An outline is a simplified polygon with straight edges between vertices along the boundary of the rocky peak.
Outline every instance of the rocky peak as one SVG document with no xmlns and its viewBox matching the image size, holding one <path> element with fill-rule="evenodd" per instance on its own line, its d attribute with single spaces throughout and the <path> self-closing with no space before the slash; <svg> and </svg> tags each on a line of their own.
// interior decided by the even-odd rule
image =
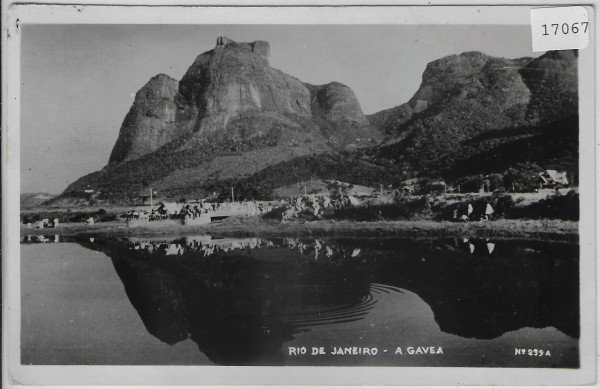
<svg viewBox="0 0 600 389">
<path fill-rule="evenodd" d="M 463 77 L 471 75 L 481 70 L 490 59 L 490 57 L 480 52 L 472 51 L 474 52 L 466 52 L 456 55 L 450 55 L 431 62 L 427 65 L 423 75 L 423 80 L 432 80 L 450 76 L 459 77 Z"/>
<path fill-rule="evenodd" d="M 270 53 L 269 43 L 264 41 L 236 42 L 224 36 L 219 36 L 215 48 L 199 55 L 179 82 L 164 74 L 155 75 L 136 95 L 135 101 L 121 128 L 120 134 L 110 159 L 110 163 L 119 163 L 139 158 L 154 151 L 182 135 L 191 134 L 191 140 L 185 146 L 192 149 L 212 137 L 250 140 L 256 137 L 263 137 L 284 127 L 293 127 L 300 131 L 319 131 L 326 139 L 335 138 L 337 145 L 344 146 L 359 139 L 373 139 L 378 137 L 369 129 L 369 125 L 352 90 L 346 86 L 338 83 L 309 87 L 297 79 L 271 67 L 268 60 Z"/>
<path fill-rule="evenodd" d="M 506 126 L 513 126 L 543 122 L 551 122 L 560 118 L 577 114 L 578 105 L 577 82 L 577 50 L 567 51 L 550 51 L 535 59 L 527 57 L 513 59 L 497 58 L 478 52 L 469 52 L 443 57 L 428 64 L 423 74 L 420 87 L 410 100 L 404 104 L 369 116 L 370 123 L 392 136 L 401 133 L 406 133 L 406 124 L 418 117 L 429 116 L 433 118 L 444 112 L 458 120 L 477 111 L 477 116 L 484 117 L 484 111 L 489 119 L 478 124 L 482 128 L 493 127 L 493 123 Z M 440 120 L 448 122 L 448 118 Z"/>
<path fill-rule="evenodd" d="M 472 99 L 483 101 L 494 101 L 502 109 L 506 109 L 517 104 L 524 104 L 528 102 L 530 95 L 529 91 L 520 76 L 518 70 L 528 62 L 531 58 L 517 59 L 508 59 L 492 57 L 479 52 L 467 52 L 457 55 L 450 55 L 429 63 L 424 71 L 420 88 L 409 102 L 409 104 L 416 114 L 432 106 L 441 104 L 445 105 L 454 100 L 462 101 Z"/>
<path fill-rule="evenodd" d="M 121 127 L 118 140 L 113 149 L 109 160 L 110 164 L 118 163 L 138 158 L 157 149 L 181 135 L 175 125 L 177 110 L 175 102 L 179 87 L 178 81 L 164 74 L 160 74 L 151 78 L 136 94 L 134 102 L 130 110 L 126 116 Z"/>
<path fill-rule="evenodd" d="M 150 79 L 136 94 L 136 101 L 138 98 L 153 99 L 158 99 L 163 98 L 173 100 L 178 91 L 179 86 L 179 82 L 166 74 L 158 74 Z"/>
<path fill-rule="evenodd" d="M 325 85 L 315 86 L 306 84 L 311 91 L 312 109 L 314 114 L 320 115 L 327 120 L 345 120 L 354 121 L 362 125 L 367 125 L 368 121 L 364 115 L 357 99 L 353 91 L 347 86 L 338 82 L 332 82 Z"/>
<path fill-rule="evenodd" d="M 316 85 L 305 84 L 311 95 L 311 109 L 313 116 L 320 124 L 322 135 L 329 140 L 331 144 L 351 148 L 367 145 L 372 145 L 381 139 L 381 133 L 372 127 L 364 114 L 354 93 L 349 87 L 338 82 L 333 82 L 323 85 Z"/>
<path fill-rule="evenodd" d="M 189 119 L 188 123 L 201 139 L 209 135 L 230 130 L 232 125 L 240 115 L 264 114 L 268 112 L 272 115 L 293 115 L 310 117 L 310 95 L 305 86 L 298 80 L 284 73 L 271 68 L 268 60 L 269 44 L 263 41 L 247 42 L 237 42 L 225 37 L 218 37 L 216 48 L 198 56 L 181 80 L 179 88 L 181 105 L 180 116 Z M 269 131 L 262 124 L 262 130 L 251 122 L 244 124 L 246 130 L 245 139 L 248 134 Z"/>
<path fill-rule="evenodd" d="M 507 133 L 525 135 L 525 129 L 544 125 L 577 115 L 577 70 L 576 51 L 549 52 L 535 59 L 529 58 L 508 59 L 492 57 L 481 53 L 471 52 L 445 57 L 430 63 L 423 74 L 422 82 L 417 92 L 406 104 L 372 115 L 368 120 L 390 136 L 390 147 L 384 151 L 386 156 L 399 156 L 407 169 L 414 168 L 413 174 L 436 174 L 450 168 L 448 162 L 491 147 L 493 142 L 484 143 L 498 134 Z M 504 140 L 493 140 L 497 143 Z"/>
<path fill-rule="evenodd" d="M 220 36 L 217 38 L 216 45 L 217 46 L 225 46 L 233 44 L 235 44 L 235 41 L 225 36 Z"/>
<path fill-rule="evenodd" d="M 241 48 L 260 55 L 266 57 L 270 57 L 270 44 L 265 41 L 244 42 L 240 43 L 236 42 L 229 38 L 224 36 L 217 37 L 216 45 L 215 49 L 232 48 Z"/>
</svg>

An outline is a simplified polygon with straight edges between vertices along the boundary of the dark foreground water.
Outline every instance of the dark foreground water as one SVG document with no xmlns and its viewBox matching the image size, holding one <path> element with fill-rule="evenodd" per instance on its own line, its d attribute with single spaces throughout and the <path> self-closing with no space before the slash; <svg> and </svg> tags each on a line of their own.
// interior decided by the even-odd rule
<svg viewBox="0 0 600 389">
<path fill-rule="evenodd" d="M 21 248 L 22 304 L 22 364 L 48 364 L 276 365 L 484 366 L 495 367 L 579 367 L 579 245 L 545 241 L 461 239 L 305 239 L 213 238 L 206 236 L 155 239 L 141 238 L 94 239 L 90 237 L 24 236 Z"/>
</svg>

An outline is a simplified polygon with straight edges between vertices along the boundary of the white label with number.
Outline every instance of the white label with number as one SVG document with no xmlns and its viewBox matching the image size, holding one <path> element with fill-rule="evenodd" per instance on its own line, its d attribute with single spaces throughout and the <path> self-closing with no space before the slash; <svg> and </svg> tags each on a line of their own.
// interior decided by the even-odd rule
<svg viewBox="0 0 600 389">
<path fill-rule="evenodd" d="M 589 40 L 589 31 L 590 29 L 587 9 L 582 6 L 574 6 L 570 7 L 555 7 L 531 8 L 532 51 L 538 51 L 580 49 L 587 47 Z"/>
</svg>

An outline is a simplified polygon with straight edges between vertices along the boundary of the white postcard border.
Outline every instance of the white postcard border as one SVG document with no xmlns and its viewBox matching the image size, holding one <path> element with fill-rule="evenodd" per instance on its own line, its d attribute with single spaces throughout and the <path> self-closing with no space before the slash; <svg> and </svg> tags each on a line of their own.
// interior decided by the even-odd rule
<svg viewBox="0 0 600 389">
<path fill-rule="evenodd" d="M 579 61 L 580 125 L 580 196 L 582 207 L 580 226 L 580 292 L 581 331 L 580 344 L 581 369 L 450 368 L 402 367 L 385 368 L 307 367 L 228 367 L 210 366 L 188 367 L 157 366 L 147 367 L 112 366 L 20 366 L 20 291 L 19 206 L 20 172 L 20 26 L 24 23 L 72 23 L 187 24 L 191 23 L 232 24 L 276 24 L 422 24 L 461 24 L 473 19 L 473 11 L 479 15 L 481 24 L 529 24 L 529 7 L 523 7 L 515 18 L 506 18 L 517 8 L 479 7 L 473 8 L 399 7 L 350 7 L 250 8 L 196 7 L 185 8 L 64 6 L 54 5 L 14 5 L 9 8 L 7 23 L 2 38 L 8 54 L 3 57 L 3 84 L 2 172 L 3 218 L 2 222 L 3 280 L 3 363 L 5 383 L 19 385 L 327 385 L 578 385 L 594 383 L 596 374 L 596 311 L 595 260 L 596 214 L 585 209 L 596 209 L 596 174 L 600 165 L 596 165 L 595 111 L 595 35 L 591 35 L 589 48 L 580 51 Z M 588 7 L 592 24 L 596 19 L 593 8 Z"/>
</svg>

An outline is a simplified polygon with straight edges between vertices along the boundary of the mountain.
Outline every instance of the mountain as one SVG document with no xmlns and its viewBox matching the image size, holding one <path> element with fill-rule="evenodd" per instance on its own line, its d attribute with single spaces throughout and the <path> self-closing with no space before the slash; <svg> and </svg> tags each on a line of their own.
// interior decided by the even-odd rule
<svg viewBox="0 0 600 389">
<path fill-rule="evenodd" d="M 578 95 L 577 86 L 577 51 L 562 51 L 547 53 L 534 60 L 528 58 L 512 59 L 496 58 L 477 52 L 471 52 L 445 57 L 428 64 L 422 76 L 422 82 L 417 92 L 407 103 L 369 116 L 370 122 L 389 136 L 388 143 L 377 152 L 380 158 L 392 159 L 410 176 L 428 175 L 457 176 L 463 174 L 457 166 L 462 162 L 481 154 L 493 154 L 500 144 L 534 136 L 554 122 L 571 118 L 565 137 L 577 136 Z"/>
<path fill-rule="evenodd" d="M 371 138 L 378 138 L 378 134 L 372 130 L 352 90 L 346 86 L 335 82 L 319 86 L 305 84 L 293 77 L 270 67 L 268 59 L 270 48 L 268 42 L 237 43 L 225 37 L 219 37 L 216 48 L 197 57 L 180 82 L 165 75 L 154 76 L 137 94 L 135 101 L 123 124 L 109 161 L 109 166 L 137 159 L 153 152 L 177 139 L 186 138 L 185 142 L 176 149 L 183 150 L 205 146 L 207 141 L 224 140 L 248 142 L 265 138 L 275 139 L 282 136 L 281 132 L 298 132 L 290 135 L 291 140 L 305 141 L 308 134 L 319 142 L 341 147 L 357 146 Z M 353 131 L 340 131 L 348 126 Z"/>
<path fill-rule="evenodd" d="M 537 58 L 499 59 L 479 52 L 470 52 L 444 57 L 429 63 L 424 70 L 420 87 L 408 102 L 365 117 L 352 89 L 336 82 L 318 86 L 308 84 L 269 66 L 270 47 L 267 42 L 238 43 L 220 36 L 214 49 L 199 55 L 179 82 L 165 75 L 154 76 L 139 92 L 124 121 L 107 166 L 74 182 L 52 203 L 67 203 L 80 197 L 84 189 L 96 190 L 95 202 L 127 202 L 153 188 L 161 199 L 199 198 L 214 194 L 223 198 L 228 197 L 232 186 L 240 198 L 271 198 L 275 189 L 311 179 L 335 180 L 377 188 L 381 185 L 398 187 L 402 181 L 412 177 L 443 178 L 453 183 L 471 175 L 499 174 L 516 170 L 529 172 L 544 169 L 566 170 L 576 184 L 578 173 L 578 130 L 577 51 L 548 52 Z"/>
<path fill-rule="evenodd" d="M 183 135 L 187 132 L 185 127 L 178 126 L 175 120 L 177 109 L 175 99 L 178 94 L 179 82 L 164 74 L 159 74 L 149 80 L 147 84 L 136 93 L 134 102 L 123 122 L 117 142 L 113 148 L 109 161 L 110 165 L 139 158 L 146 154 L 150 153 Z"/>
<path fill-rule="evenodd" d="M 398 188 L 404 180 L 414 177 L 446 180 L 453 183 L 490 174 L 502 175 L 499 185 L 510 186 L 518 180 L 516 187 L 527 187 L 531 183 L 526 178 L 546 169 L 554 169 L 567 172 L 571 183 L 578 184 L 578 132 L 577 51 L 561 51 L 547 53 L 535 59 L 527 58 L 513 59 L 495 58 L 475 51 L 445 57 L 430 63 L 425 69 L 419 89 L 407 103 L 368 116 L 369 123 L 387 136 L 383 144 L 358 150 L 342 150 L 332 153 L 302 156 L 270 166 L 250 176 L 230 180 L 225 183 L 235 188 L 236 192 L 257 195 L 251 188 L 276 188 L 311 179 L 337 180 L 377 188 L 381 184 Z"/>
<path fill-rule="evenodd" d="M 50 200 L 57 196 L 56 195 L 40 192 L 33 193 L 20 193 L 20 205 L 21 209 L 29 209 L 37 207 Z"/>
<path fill-rule="evenodd" d="M 270 45 L 266 42 L 237 43 L 225 37 L 219 37 L 215 48 L 198 56 L 179 82 L 164 74 L 155 76 L 137 92 L 134 103 L 124 120 L 107 166 L 100 171 L 81 178 L 69 186 L 57 201 L 66 201 L 70 198 L 79 197 L 83 189 L 91 188 L 102 193 L 99 199 L 123 201 L 147 190 L 150 186 L 165 196 L 205 196 L 206 181 L 253 174 L 271 165 L 300 156 L 355 149 L 375 145 L 382 139 L 381 134 L 369 124 L 352 90 L 345 85 L 335 82 L 324 85 L 310 85 L 271 67 L 269 63 Z"/>
</svg>

